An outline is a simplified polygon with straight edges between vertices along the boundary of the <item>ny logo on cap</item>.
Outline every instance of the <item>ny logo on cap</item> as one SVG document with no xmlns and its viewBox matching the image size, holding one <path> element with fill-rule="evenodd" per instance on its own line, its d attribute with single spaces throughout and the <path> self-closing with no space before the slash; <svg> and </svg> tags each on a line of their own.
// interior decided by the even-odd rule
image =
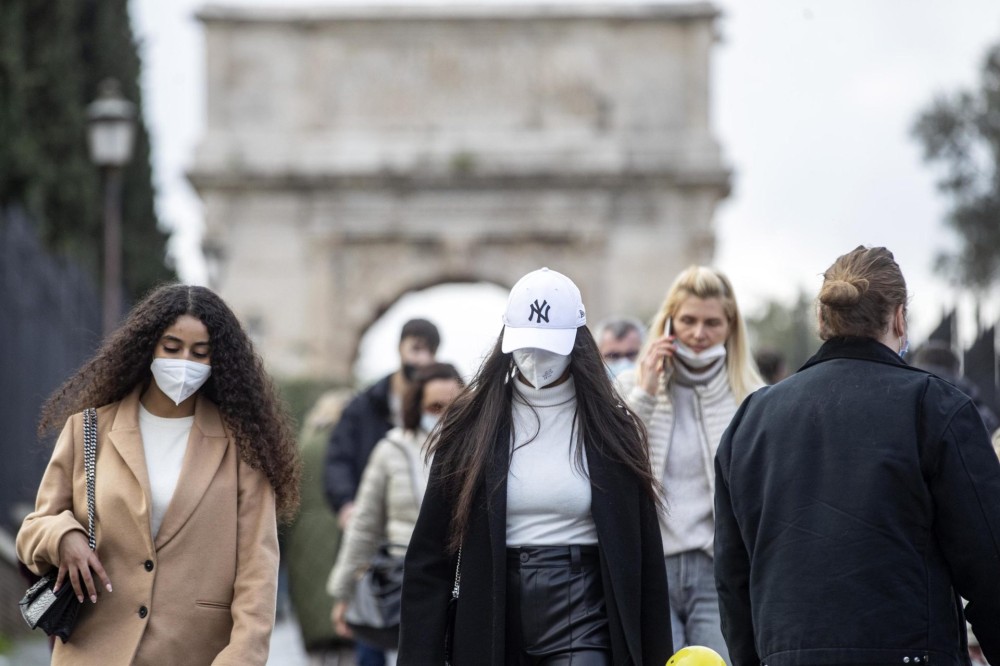
<svg viewBox="0 0 1000 666">
<path fill-rule="evenodd" d="M 531 306 L 531 311 L 529 315 L 529 323 L 537 314 L 537 323 L 546 322 L 544 323 L 549 323 L 549 312 L 552 307 L 547 304 L 547 300 L 543 300 L 542 304 L 539 305 L 537 298 Z"/>
</svg>

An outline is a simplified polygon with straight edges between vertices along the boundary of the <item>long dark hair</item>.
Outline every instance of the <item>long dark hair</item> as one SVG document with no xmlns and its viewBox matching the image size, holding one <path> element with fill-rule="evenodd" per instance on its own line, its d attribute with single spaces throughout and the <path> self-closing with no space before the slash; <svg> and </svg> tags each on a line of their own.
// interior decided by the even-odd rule
<svg viewBox="0 0 1000 666">
<path fill-rule="evenodd" d="M 210 336 L 212 374 L 199 391 L 215 403 L 238 446 L 241 457 L 248 465 L 265 473 L 274 489 L 279 516 L 290 519 L 298 506 L 300 466 L 298 453 L 286 408 L 277 396 L 273 384 L 251 342 L 234 314 L 219 296 L 203 286 L 166 285 L 155 289 L 133 308 L 123 325 L 108 337 L 96 354 L 49 397 L 42 410 L 38 430 L 40 436 L 61 425 L 72 415 L 89 407 L 98 407 L 120 401 L 138 386 L 146 386 L 151 379 L 150 367 L 156 345 L 165 330 L 182 315 L 192 315 L 204 324 Z"/>
<path fill-rule="evenodd" d="M 452 506 L 448 550 L 457 552 L 466 533 L 476 493 L 484 481 L 486 469 L 500 449 L 507 454 L 505 460 L 510 463 L 510 439 L 502 434 L 513 432 L 512 407 L 514 377 L 512 356 L 501 351 L 502 331 L 496 344 L 469 385 L 451 406 L 428 446 L 428 455 L 433 454 L 440 471 L 439 481 Z M 659 492 L 660 484 L 653 474 L 649 460 L 647 433 L 642 423 L 624 407 L 624 402 L 613 387 L 595 341 L 586 326 L 578 328 L 569 366 L 574 379 L 577 402 L 577 426 L 580 434 L 575 452 L 576 464 L 583 469 L 583 443 L 588 442 L 602 457 L 623 465 L 631 472 L 657 506 L 662 506 Z M 487 493 L 495 492 L 498 488 L 488 488 Z M 501 483 L 507 482 L 504 473 Z"/>
</svg>

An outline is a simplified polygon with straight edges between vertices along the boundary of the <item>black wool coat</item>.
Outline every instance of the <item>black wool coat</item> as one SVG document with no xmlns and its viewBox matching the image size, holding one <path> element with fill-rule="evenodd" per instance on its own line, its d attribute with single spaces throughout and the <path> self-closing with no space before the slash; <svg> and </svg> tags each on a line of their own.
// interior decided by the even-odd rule
<svg viewBox="0 0 1000 666">
<path fill-rule="evenodd" d="M 612 646 L 612 660 L 615 665 L 662 666 L 672 654 L 668 593 L 661 539 L 655 505 L 630 471 L 601 454 L 597 447 L 585 443 L 593 495 L 591 508 L 598 535 L 602 581 L 605 592 Z M 505 662 L 506 547 L 506 479 L 509 435 L 503 432 L 476 499 L 462 550 L 460 594 L 456 614 L 452 665 L 457 666 L 502 666 Z M 456 558 L 445 551 L 451 508 L 441 488 L 439 467 L 435 461 L 416 526 L 406 554 L 398 664 L 402 666 L 439 666 L 443 665 L 447 607 L 454 581 Z M 498 488 L 490 497 L 485 488 Z"/>
<path fill-rule="evenodd" d="M 715 567 L 723 628 L 734 666 L 821 664 L 968 664 L 961 595 L 969 601 L 966 613 L 990 663 L 1000 663 L 1000 465 L 974 403 L 951 384 L 906 364 L 890 348 L 866 337 L 830 339 L 798 373 L 770 388 L 761 389 L 745 400 L 722 440 L 717 456 Z"/>
<path fill-rule="evenodd" d="M 389 399 L 392 375 L 390 374 L 357 395 L 346 406 L 330 436 L 325 457 L 324 478 L 324 489 L 328 503 L 335 511 L 339 511 L 344 505 L 354 500 L 365 466 L 374 447 L 392 427 Z"/>
</svg>

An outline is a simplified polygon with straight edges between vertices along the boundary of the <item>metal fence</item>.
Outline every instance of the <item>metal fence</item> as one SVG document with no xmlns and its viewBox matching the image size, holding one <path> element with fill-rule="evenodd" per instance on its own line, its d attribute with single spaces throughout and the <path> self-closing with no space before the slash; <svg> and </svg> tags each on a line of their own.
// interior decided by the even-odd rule
<svg viewBox="0 0 1000 666">
<path fill-rule="evenodd" d="M 45 399 L 85 360 L 92 354 L 100 340 L 101 319 L 99 297 L 92 279 L 71 263 L 55 257 L 41 245 L 31 223 L 20 209 L 0 209 L 0 425 L 0 454 L 4 463 L 0 466 L 0 526 L 16 531 L 25 510 L 31 508 L 40 478 L 51 451 L 51 442 L 39 442 L 35 434 L 40 408 Z"/>
</svg>

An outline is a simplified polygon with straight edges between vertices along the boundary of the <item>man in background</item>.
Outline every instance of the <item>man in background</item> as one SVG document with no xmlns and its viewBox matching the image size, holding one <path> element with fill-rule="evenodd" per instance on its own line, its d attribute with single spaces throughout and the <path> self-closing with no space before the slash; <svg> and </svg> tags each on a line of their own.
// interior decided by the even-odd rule
<svg viewBox="0 0 1000 666">
<path fill-rule="evenodd" d="M 425 319 L 414 319 L 405 323 L 401 331 L 398 351 L 400 362 L 399 368 L 353 398 L 345 409 L 331 435 L 327 451 L 325 469 L 325 489 L 328 502 L 337 514 L 342 530 L 349 523 L 353 502 L 365 465 L 374 446 L 391 428 L 401 424 L 401 410 L 402 400 L 411 378 L 418 368 L 433 363 L 440 341 L 439 332 L 435 325 Z"/>
<path fill-rule="evenodd" d="M 332 432 L 327 448 L 324 475 L 324 485 L 327 501 L 336 514 L 339 527 L 343 532 L 348 528 L 353 512 L 355 495 L 371 451 L 390 429 L 402 424 L 402 400 L 409 384 L 417 369 L 433 362 L 440 342 L 440 335 L 435 325 L 425 319 L 414 319 L 405 323 L 401 331 L 398 351 L 400 363 L 399 368 L 353 398 L 344 410 Z M 385 661 L 380 651 L 358 642 L 357 647 L 358 666 L 381 666 Z"/>
<path fill-rule="evenodd" d="M 616 378 L 623 372 L 635 367 L 637 358 L 645 339 L 645 328 L 641 322 L 633 317 L 616 316 L 607 318 L 599 322 L 594 332 L 594 336 L 601 354 L 605 361 L 612 377 Z"/>
<path fill-rule="evenodd" d="M 949 382 L 971 398 L 979 413 L 988 431 L 992 433 L 1000 427 L 1000 420 L 990 406 L 983 400 L 979 390 L 974 383 L 970 381 L 961 374 L 961 363 L 959 357 L 948 344 L 937 340 L 930 340 L 921 346 L 914 355 L 910 363 L 914 366 L 932 373 Z"/>
</svg>

